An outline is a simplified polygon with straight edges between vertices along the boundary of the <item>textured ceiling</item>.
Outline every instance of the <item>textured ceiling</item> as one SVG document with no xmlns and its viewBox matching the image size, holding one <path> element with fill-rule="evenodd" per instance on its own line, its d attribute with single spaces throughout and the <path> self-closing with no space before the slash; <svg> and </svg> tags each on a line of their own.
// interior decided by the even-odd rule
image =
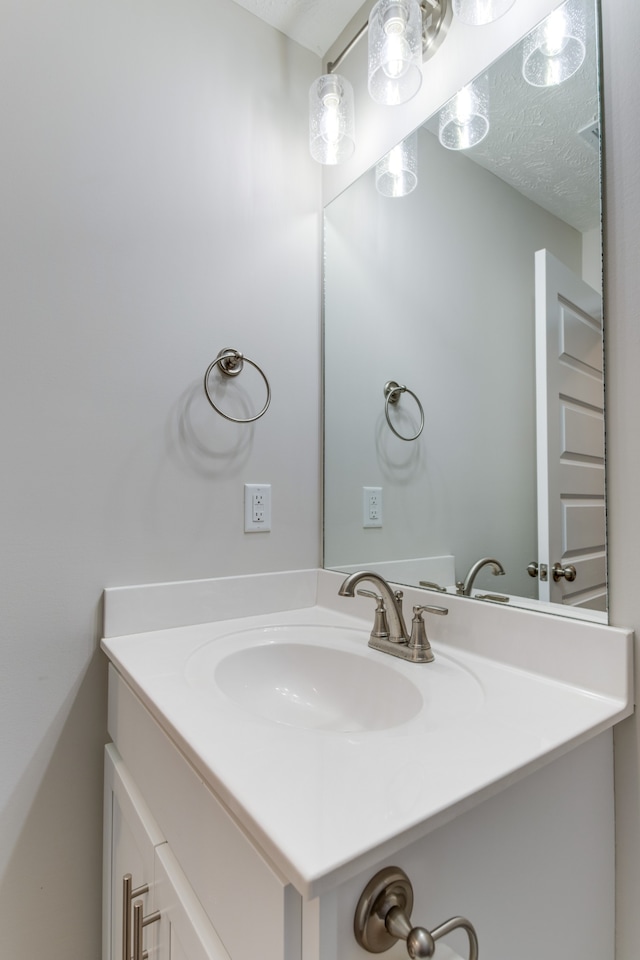
<svg viewBox="0 0 640 960">
<path fill-rule="evenodd" d="M 362 5 L 363 0 L 236 0 L 237 3 L 297 42 L 320 56 L 324 55 Z"/>
<path fill-rule="evenodd" d="M 519 43 L 490 68 L 490 131 L 484 141 L 465 153 L 468 157 L 495 174 L 541 206 L 582 232 L 600 227 L 600 176 L 598 126 L 599 109 L 594 6 L 591 0 L 585 0 L 584 7 L 587 29 L 586 44 L 588 55 L 576 74 L 557 87 L 533 88 L 522 77 L 522 49 Z M 424 125 L 436 134 L 438 125 L 436 116 Z"/>
</svg>

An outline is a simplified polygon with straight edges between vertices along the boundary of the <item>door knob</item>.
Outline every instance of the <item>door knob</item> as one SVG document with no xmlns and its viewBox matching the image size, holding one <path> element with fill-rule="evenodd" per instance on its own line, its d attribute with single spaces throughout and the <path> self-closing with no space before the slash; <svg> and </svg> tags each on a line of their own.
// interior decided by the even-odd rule
<svg viewBox="0 0 640 960">
<path fill-rule="evenodd" d="M 569 564 L 564 567 L 558 562 L 552 568 L 553 580 L 556 582 L 564 578 L 568 582 L 572 582 L 576 579 L 577 573 L 575 566 L 571 564 Z"/>
<path fill-rule="evenodd" d="M 548 573 L 547 564 L 539 564 L 534 561 L 527 565 L 527 571 L 530 577 L 535 578 L 539 577 L 540 581 L 546 582 Z"/>
</svg>

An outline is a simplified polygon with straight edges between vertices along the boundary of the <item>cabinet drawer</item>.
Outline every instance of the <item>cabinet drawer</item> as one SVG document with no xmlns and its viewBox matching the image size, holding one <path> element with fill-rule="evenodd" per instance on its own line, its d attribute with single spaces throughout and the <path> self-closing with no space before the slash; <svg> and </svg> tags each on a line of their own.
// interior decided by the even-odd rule
<svg viewBox="0 0 640 960">
<path fill-rule="evenodd" d="M 151 810 L 156 821 L 185 875 L 233 960 L 299 960 L 301 949 L 301 901 L 297 892 L 272 867 L 170 739 L 114 668 L 110 665 L 109 684 L 109 732 Z"/>
</svg>

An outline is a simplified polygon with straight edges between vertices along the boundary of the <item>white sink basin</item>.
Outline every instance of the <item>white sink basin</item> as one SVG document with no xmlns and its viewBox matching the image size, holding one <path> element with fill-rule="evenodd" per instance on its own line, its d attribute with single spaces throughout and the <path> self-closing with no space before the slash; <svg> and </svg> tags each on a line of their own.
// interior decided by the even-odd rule
<svg viewBox="0 0 640 960">
<path fill-rule="evenodd" d="M 433 727 L 454 710 L 457 715 L 479 705 L 484 699 L 480 685 L 471 673 L 446 657 L 431 664 L 408 664 L 367 648 L 367 635 L 361 631 L 340 627 L 301 624 L 275 626 L 242 631 L 218 639 L 201 647 L 192 654 L 186 665 L 186 678 L 193 687 L 213 697 L 223 695 L 250 714 L 272 722 L 308 729 L 346 733 L 386 730 L 406 724 L 420 716 Z"/>
<path fill-rule="evenodd" d="M 423 705 L 423 698 L 412 682 L 384 665 L 369 661 L 355 654 L 310 644 L 289 642 L 268 644 L 239 651 L 224 658 L 215 670 L 215 683 L 228 696 L 241 706 L 260 716 L 277 722 L 312 728 L 347 732 L 384 729 L 407 722 L 419 712 Z"/>
</svg>

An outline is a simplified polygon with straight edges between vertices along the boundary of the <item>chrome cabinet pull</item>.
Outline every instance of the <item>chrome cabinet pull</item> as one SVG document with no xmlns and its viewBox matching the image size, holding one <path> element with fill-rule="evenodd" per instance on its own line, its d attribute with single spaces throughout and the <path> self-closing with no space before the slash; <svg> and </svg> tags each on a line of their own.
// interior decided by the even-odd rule
<svg viewBox="0 0 640 960">
<path fill-rule="evenodd" d="M 432 930 L 412 925 L 410 916 L 413 905 L 413 888 L 407 875 L 399 867 L 387 867 L 377 873 L 366 886 L 357 905 L 354 921 L 354 934 L 359 945 L 369 952 L 380 953 L 390 948 L 399 939 L 406 940 L 408 954 L 413 959 L 432 958 L 436 948 L 435 941 L 456 929 L 463 928 L 467 934 L 469 942 L 469 960 L 478 960 L 478 941 L 474 926 L 462 916 L 453 917 Z"/>
<path fill-rule="evenodd" d="M 132 874 L 125 874 L 123 878 L 122 926 L 122 960 L 130 960 L 131 956 L 131 912 L 130 907 L 131 903 L 132 881 Z"/>
<path fill-rule="evenodd" d="M 148 884 L 144 884 L 134 889 L 132 885 L 132 875 L 128 873 L 123 876 L 122 928 L 122 960 L 132 960 L 132 901 L 149 892 L 149 888 Z"/>
<path fill-rule="evenodd" d="M 136 900 L 133 904 L 133 960 L 147 960 L 149 952 L 143 949 L 143 930 L 145 926 L 160 920 L 161 914 L 157 911 L 145 917 L 143 916 L 144 906 L 142 900 Z"/>
<path fill-rule="evenodd" d="M 130 873 L 123 876 L 123 893 L 122 916 L 122 960 L 131 960 L 131 936 L 132 932 L 131 921 L 131 906 L 132 900 L 148 892 L 149 888 L 146 884 L 134 889 L 132 886 L 132 876 Z"/>
</svg>

